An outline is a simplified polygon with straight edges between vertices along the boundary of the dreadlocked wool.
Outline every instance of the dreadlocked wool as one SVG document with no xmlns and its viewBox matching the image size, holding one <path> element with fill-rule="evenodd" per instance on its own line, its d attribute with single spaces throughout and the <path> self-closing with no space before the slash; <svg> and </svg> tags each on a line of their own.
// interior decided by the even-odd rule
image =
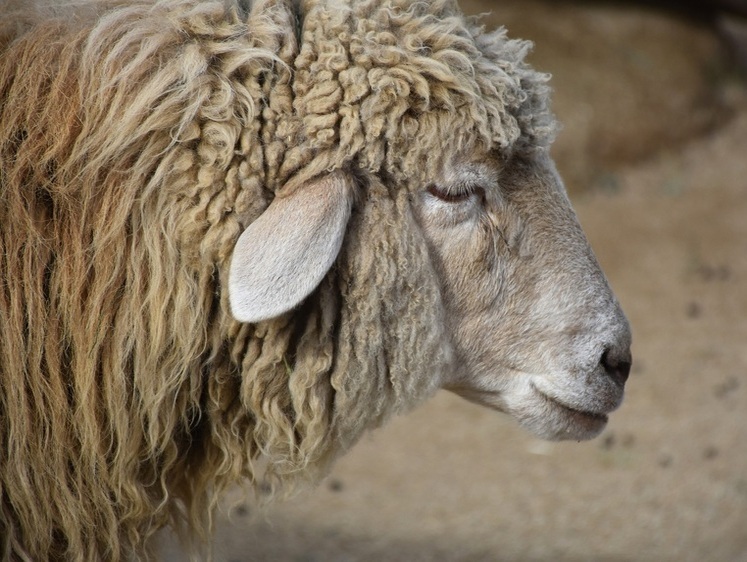
<svg viewBox="0 0 747 562">
<path fill-rule="evenodd" d="M 408 208 L 409 189 L 425 183 L 443 155 L 477 146 L 505 151 L 548 143 L 554 125 L 546 107 L 546 79 L 522 63 L 528 44 L 507 40 L 503 32 L 486 33 L 448 1 L 311 0 L 300 5 L 282 1 L 130 0 L 16 8 L 6 1 L 0 23 L 0 553 L 4 560 L 125 560 L 148 555 L 144 545 L 156 529 L 171 524 L 205 539 L 218 494 L 242 479 L 286 490 L 300 480 L 314 481 L 368 429 L 426 399 L 436 388 L 437 374 L 450 359 L 444 332 L 439 284 Z M 238 235 L 279 195 L 289 194 L 317 175 L 339 169 L 371 171 L 379 180 L 362 185 L 338 260 L 315 292 L 297 309 L 265 322 L 244 325 L 231 317 L 226 288 L 227 270 Z"/>
</svg>

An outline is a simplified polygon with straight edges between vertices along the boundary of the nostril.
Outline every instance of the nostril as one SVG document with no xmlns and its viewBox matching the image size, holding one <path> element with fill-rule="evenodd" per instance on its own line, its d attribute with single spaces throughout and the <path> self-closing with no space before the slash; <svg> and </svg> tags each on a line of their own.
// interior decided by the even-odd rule
<svg viewBox="0 0 747 562">
<path fill-rule="evenodd" d="M 609 376 L 621 384 L 625 384 L 629 376 L 631 368 L 631 358 L 629 352 L 624 354 L 624 358 L 616 357 L 612 350 L 608 348 L 604 352 L 601 359 L 601 364 L 608 375 Z"/>
</svg>

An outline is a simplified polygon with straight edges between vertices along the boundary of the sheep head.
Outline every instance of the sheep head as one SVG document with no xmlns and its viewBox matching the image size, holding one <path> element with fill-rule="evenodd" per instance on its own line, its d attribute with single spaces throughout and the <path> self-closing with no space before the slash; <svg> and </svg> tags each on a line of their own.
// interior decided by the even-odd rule
<svg viewBox="0 0 747 562">
<path fill-rule="evenodd" d="M 488 33 L 460 15 L 452 3 L 366 2 L 353 6 L 337 2 L 307 2 L 291 80 L 293 113 L 280 115 L 287 151 L 276 172 L 275 198 L 264 213 L 243 232 L 232 258 L 229 290 L 234 316 L 244 322 L 266 321 L 303 304 L 305 312 L 343 296 L 330 329 L 338 330 L 337 359 L 331 370 L 335 435 L 343 442 L 351 442 L 363 428 L 378 424 L 390 412 L 408 408 L 439 387 L 510 414 L 537 435 L 551 439 L 590 439 L 606 425 L 607 414 L 619 406 L 630 365 L 628 324 L 597 263 L 574 214 L 547 150 L 555 129 L 547 104 L 546 77 L 524 65 L 527 43 L 507 40 L 503 31 Z"/>
</svg>

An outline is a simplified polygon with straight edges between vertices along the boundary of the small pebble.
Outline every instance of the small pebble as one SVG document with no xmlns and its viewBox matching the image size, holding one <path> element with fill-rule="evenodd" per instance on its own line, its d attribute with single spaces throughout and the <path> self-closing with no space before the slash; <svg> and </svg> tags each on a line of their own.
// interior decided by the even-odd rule
<svg viewBox="0 0 747 562">
<path fill-rule="evenodd" d="M 615 446 L 616 442 L 616 437 L 614 433 L 610 433 L 604 437 L 601 443 L 601 447 L 606 450 L 610 450 Z"/>
<path fill-rule="evenodd" d="M 729 280 L 732 273 L 730 268 L 727 265 L 715 266 L 704 265 L 698 268 L 698 274 L 704 281 L 709 282 L 717 281 L 721 282 Z"/>
<path fill-rule="evenodd" d="M 717 448 L 713 446 L 708 446 L 704 451 L 703 455 L 704 459 L 709 460 L 715 459 L 718 455 L 719 453 Z"/>
<path fill-rule="evenodd" d="M 714 389 L 714 394 L 716 398 L 720 399 L 724 399 L 724 398 L 738 389 L 740 385 L 740 381 L 735 376 L 730 377 L 722 383 L 717 385 Z"/>
<path fill-rule="evenodd" d="M 670 455 L 666 455 L 666 454 L 660 456 L 658 462 L 659 466 L 663 468 L 669 468 L 673 463 L 673 459 Z"/>
<path fill-rule="evenodd" d="M 686 316 L 691 319 L 695 319 L 702 316 L 702 308 L 700 304 L 693 301 L 688 304 L 686 311 Z"/>
</svg>

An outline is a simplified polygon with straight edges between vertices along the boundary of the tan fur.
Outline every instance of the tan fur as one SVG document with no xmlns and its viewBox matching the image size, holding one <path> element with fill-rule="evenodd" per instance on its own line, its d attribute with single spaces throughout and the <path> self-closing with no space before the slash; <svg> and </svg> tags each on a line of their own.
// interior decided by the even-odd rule
<svg viewBox="0 0 747 562">
<path fill-rule="evenodd" d="M 443 167 L 438 155 L 497 150 L 501 153 L 547 145 L 554 127 L 546 107 L 545 79 L 522 63 L 527 46 L 481 30 L 461 16 L 451 2 L 305 2 L 298 14 L 280 2 L 258 1 L 248 13 L 232 2 L 187 0 L 129 1 L 12 11 L 6 4 L 0 31 L 0 337 L 0 550 L 3 559 L 120 560 L 144 555 L 143 544 L 158 527 L 172 523 L 205 538 L 217 493 L 242 478 L 288 486 L 300 479 L 316 480 L 365 431 L 426 398 L 440 385 L 442 368 L 451 360 L 439 281 L 409 207 L 410 193 Z M 297 310 L 258 325 L 241 325 L 230 317 L 226 293 L 227 268 L 237 237 L 277 195 L 301 189 L 307 180 L 336 168 L 361 176 L 361 190 L 338 262 L 312 297 Z M 266 473 L 256 467 L 267 458 Z"/>
</svg>

